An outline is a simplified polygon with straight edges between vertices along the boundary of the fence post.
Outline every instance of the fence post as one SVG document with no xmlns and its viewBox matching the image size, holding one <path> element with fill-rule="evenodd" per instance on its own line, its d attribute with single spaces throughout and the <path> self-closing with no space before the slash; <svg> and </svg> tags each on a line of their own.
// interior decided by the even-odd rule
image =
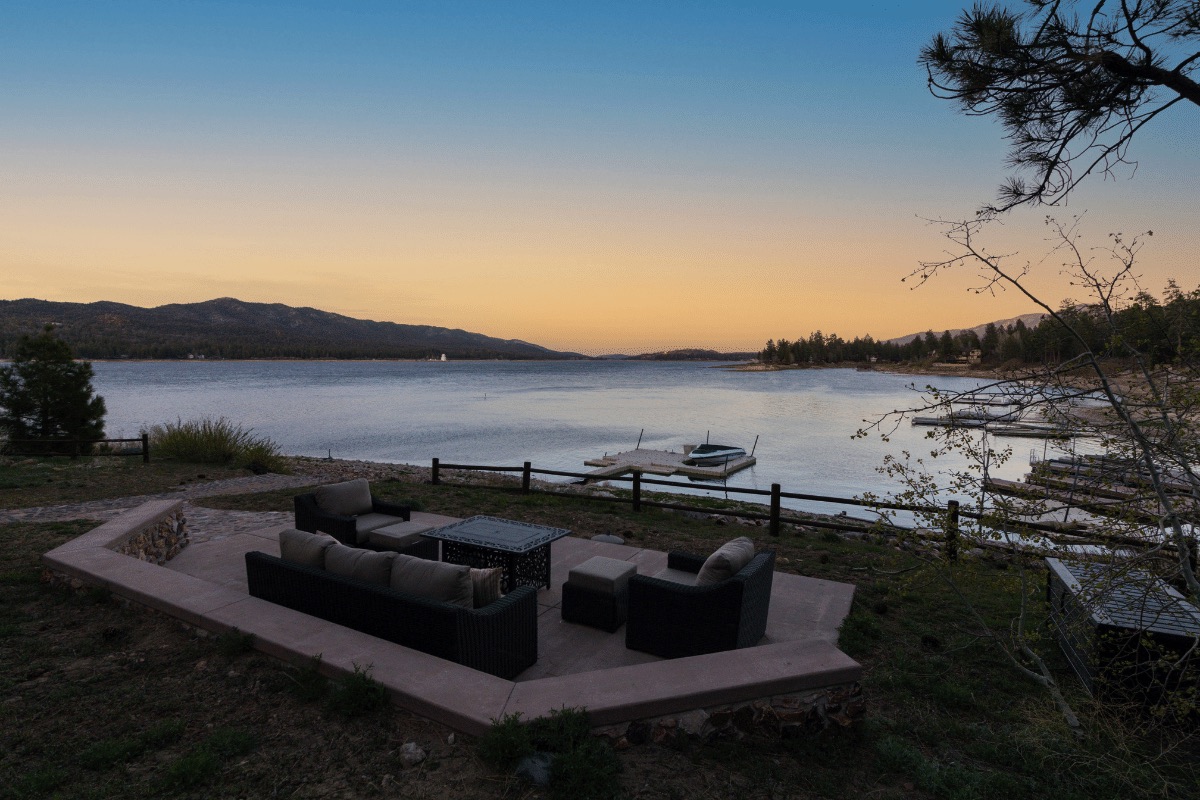
<svg viewBox="0 0 1200 800">
<path fill-rule="evenodd" d="M 432 459 L 431 476 L 431 485 L 439 485 L 439 459 L 435 457 Z"/>
<path fill-rule="evenodd" d="M 777 483 L 772 483 L 771 489 L 769 531 L 770 535 L 777 536 L 780 534 L 781 492 L 781 486 Z"/>
<path fill-rule="evenodd" d="M 142 462 L 148 464 L 150 460 L 150 449 L 148 433 L 143 432 L 141 435 L 142 451 Z"/>
<path fill-rule="evenodd" d="M 947 559 L 951 561 L 957 560 L 958 551 L 959 517 L 959 502 L 951 499 L 947 504 L 947 518 L 945 530 L 945 554 Z"/>
<path fill-rule="evenodd" d="M 527 461 L 523 463 L 522 484 L 522 492 L 527 494 L 530 490 L 531 470 L 531 462 Z"/>
<path fill-rule="evenodd" d="M 641 508 L 641 471 L 636 469 L 633 472 L 632 494 L 633 493 L 632 505 L 633 511 L 640 512 Z"/>
</svg>

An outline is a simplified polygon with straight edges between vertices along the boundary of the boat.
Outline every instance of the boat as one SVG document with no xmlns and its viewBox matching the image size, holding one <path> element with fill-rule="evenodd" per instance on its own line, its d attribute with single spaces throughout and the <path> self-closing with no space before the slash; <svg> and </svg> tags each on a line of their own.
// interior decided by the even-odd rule
<svg viewBox="0 0 1200 800">
<path fill-rule="evenodd" d="M 688 453 L 688 461 L 694 465 L 718 465 L 744 457 L 746 453 L 745 448 L 725 445 L 705 443 L 697 446 Z"/>
</svg>

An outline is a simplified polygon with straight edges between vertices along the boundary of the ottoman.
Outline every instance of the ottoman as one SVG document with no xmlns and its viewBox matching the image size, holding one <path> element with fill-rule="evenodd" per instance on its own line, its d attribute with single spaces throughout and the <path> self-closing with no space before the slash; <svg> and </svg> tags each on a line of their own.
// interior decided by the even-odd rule
<svg viewBox="0 0 1200 800">
<path fill-rule="evenodd" d="M 424 537 L 422 533 L 431 529 L 431 526 L 411 521 L 404 521 L 370 531 L 367 538 L 366 547 L 378 551 L 392 551 L 434 561 L 439 560 L 439 543 L 435 540 Z"/>
<path fill-rule="evenodd" d="M 636 566 L 626 561 L 599 556 L 591 558 L 569 571 L 568 579 L 562 588 L 561 616 L 563 621 L 588 625 L 610 632 L 616 631 L 626 621 L 628 608 L 628 587 L 630 578 L 636 573 Z"/>
</svg>

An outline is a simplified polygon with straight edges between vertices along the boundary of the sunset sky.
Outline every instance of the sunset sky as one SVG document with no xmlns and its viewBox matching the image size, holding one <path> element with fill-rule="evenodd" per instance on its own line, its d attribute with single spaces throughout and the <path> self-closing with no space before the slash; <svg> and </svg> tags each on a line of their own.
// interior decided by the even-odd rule
<svg viewBox="0 0 1200 800">
<path fill-rule="evenodd" d="M 811 330 L 887 338 L 919 330 L 963 327 L 1035 310 L 1012 292 L 997 297 L 971 295 L 966 274 L 913 290 L 899 279 L 945 246 L 926 218 L 967 216 L 993 196 L 1005 172 L 1003 132 L 990 118 L 968 118 L 928 94 L 916 54 L 935 32 L 950 28 L 964 2 L 865 3 L 573 2 L 64 2 L 6 0 L 0 14 L 0 299 L 109 300 L 145 306 L 229 297 L 318 308 L 361 318 L 454 327 L 592 354 L 688 347 L 759 349 L 768 337 L 807 335 Z M 1141 259 L 1144 284 L 1157 293 L 1172 276 L 1193 289 L 1199 282 L 1200 113 L 1185 102 L 1143 131 L 1129 153 L 1140 165 L 1112 180 L 1091 180 L 1057 216 L 1083 213 L 1087 245 L 1104 245 L 1109 232 L 1155 231 Z M 1010 214 L 994 247 L 1042 260 L 1045 208 Z M 1075 295 L 1050 261 L 1038 267 L 1040 289 L 1052 301 Z"/>
</svg>

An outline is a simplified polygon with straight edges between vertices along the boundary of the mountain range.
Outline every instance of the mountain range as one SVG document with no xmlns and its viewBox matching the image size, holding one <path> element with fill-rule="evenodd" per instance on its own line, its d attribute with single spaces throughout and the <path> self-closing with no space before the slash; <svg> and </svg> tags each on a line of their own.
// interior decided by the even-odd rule
<svg viewBox="0 0 1200 800">
<path fill-rule="evenodd" d="M 34 299 L 0 300 L 0 356 L 10 355 L 20 335 L 39 332 L 46 324 L 54 324 L 79 357 L 93 359 L 136 358 L 325 358 L 438 359 L 444 354 L 451 359 L 558 359 L 585 358 L 577 353 L 556 351 L 517 339 L 502 339 L 458 329 L 362 320 L 307 307 L 245 302 L 230 297 L 196 303 L 174 304 L 146 308 L 106 301 L 87 303 L 54 302 Z"/>
</svg>

